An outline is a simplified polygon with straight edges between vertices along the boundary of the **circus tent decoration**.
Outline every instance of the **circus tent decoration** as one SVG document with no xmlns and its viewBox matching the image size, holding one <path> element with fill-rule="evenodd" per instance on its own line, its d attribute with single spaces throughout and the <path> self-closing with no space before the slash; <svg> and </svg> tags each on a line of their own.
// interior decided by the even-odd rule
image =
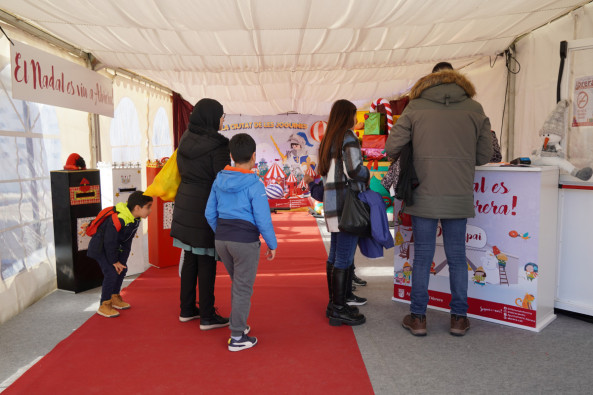
<svg viewBox="0 0 593 395">
<path fill-rule="evenodd" d="M 294 174 L 290 174 L 288 178 L 286 179 L 286 183 L 289 190 L 289 196 L 294 196 L 295 194 L 295 187 L 298 181 Z"/>
<path fill-rule="evenodd" d="M 297 188 L 298 191 L 302 191 L 304 193 L 308 191 L 308 186 L 304 179 L 302 179 L 298 185 Z"/>
<path fill-rule="evenodd" d="M 318 175 L 312 167 L 308 167 L 305 173 L 307 175 L 311 177 L 316 178 Z"/>
<path fill-rule="evenodd" d="M 269 169 L 265 175 L 264 178 L 269 181 L 270 180 L 277 180 L 281 179 L 284 180 L 286 179 L 286 175 L 283 170 L 278 161 L 275 161 Z"/>
</svg>

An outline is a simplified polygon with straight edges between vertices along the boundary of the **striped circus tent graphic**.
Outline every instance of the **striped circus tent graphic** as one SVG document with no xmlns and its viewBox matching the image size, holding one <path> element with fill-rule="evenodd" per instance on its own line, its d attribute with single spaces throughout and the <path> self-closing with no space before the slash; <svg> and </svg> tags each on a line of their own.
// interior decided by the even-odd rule
<svg viewBox="0 0 593 395">
<path fill-rule="evenodd" d="M 307 182 L 306 184 L 303 178 L 298 185 L 297 188 L 299 188 L 303 190 L 303 191 L 307 189 L 308 187 Z"/>
<path fill-rule="evenodd" d="M 309 176 L 314 178 L 317 177 L 317 173 L 309 166 L 306 171 L 305 174 Z"/>
<path fill-rule="evenodd" d="M 286 179 L 286 183 L 292 183 L 296 184 L 297 182 L 297 180 L 295 176 L 293 175 L 295 174 L 290 174 L 288 178 Z"/>
<path fill-rule="evenodd" d="M 273 164 L 265 175 L 265 179 L 275 179 L 280 178 L 285 179 L 286 175 L 282 169 L 278 162 L 274 162 L 274 164 Z"/>
</svg>

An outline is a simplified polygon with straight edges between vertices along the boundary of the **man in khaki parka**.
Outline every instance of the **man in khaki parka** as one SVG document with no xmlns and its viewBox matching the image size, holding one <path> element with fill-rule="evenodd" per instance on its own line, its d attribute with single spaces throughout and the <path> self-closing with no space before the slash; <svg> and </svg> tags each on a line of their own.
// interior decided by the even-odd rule
<svg viewBox="0 0 593 395">
<path fill-rule="evenodd" d="M 469 328 L 467 297 L 468 275 L 465 251 L 465 239 L 467 218 L 474 217 L 473 187 L 475 166 L 487 164 L 492 155 L 492 135 L 490 122 L 479 103 L 472 99 L 475 94 L 475 88 L 469 80 L 449 66 L 421 78 L 410 91 L 410 102 L 390 132 L 386 145 L 386 153 L 396 159 L 403 147 L 411 140 L 413 148 L 413 161 L 419 184 L 413 192 L 414 205 L 405 207 L 404 212 L 412 215 L 414 250 L 410 314 L 404 318 L 402 325 L 416 336 L 426 336 L 426 308 L 429 300 L 428 291 L 430 268 L 435 251 L 437 225 L 440 219 L 442 228 L 445 252 L 449 266 L 450 284 L 452 299 L 450 304 L 451 312 L 450 334 L 460 336 L 464 335 Z"/>
</svg>

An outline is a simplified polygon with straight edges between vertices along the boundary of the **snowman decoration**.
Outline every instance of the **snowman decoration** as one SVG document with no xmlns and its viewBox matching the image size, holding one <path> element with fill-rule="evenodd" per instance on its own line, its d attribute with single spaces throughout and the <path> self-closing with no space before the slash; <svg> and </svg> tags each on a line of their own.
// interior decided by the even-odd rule
<svg viewBox="0 0 593 395">
<path fill-rule="evenodd" d="M 567 160 L 565 158 L 565 154 L 560 143 L 564 136 L 565 114 L 568 107 L 568 100 L 563 100 L 558 102 L 556 108 L 548 117 L 539 132 L 543 139 L 543 143 L 541 147 L 533 152 L 534 156 L 531 160 L 532 165 L 555 165 L 564 170 L 571 175 L 584 181 L 589 180 L 593 174 L 593 169 L 589 167 L 578 169 Z"/>
</svg>

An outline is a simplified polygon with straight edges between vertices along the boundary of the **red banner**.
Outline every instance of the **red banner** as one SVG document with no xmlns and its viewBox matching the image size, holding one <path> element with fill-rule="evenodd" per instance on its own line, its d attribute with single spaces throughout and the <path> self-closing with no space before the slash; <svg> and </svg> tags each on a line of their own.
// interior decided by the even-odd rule
<svg viewBox="0 0 593 395">
<path fill-rule="evenodd" d="M 509 323 L 536 328 L 536 311 L 520 307 L 472 298 L 468 298 L 468 314 L 477 315 L 506 323 Z M 451 294 L 429 290 L 429 305 L 437 308 L 449 309 L 451 298 Z M 410 297 L 411 287 L 409 286 L 394 284 L 394 298 L 407 301 L 410 301 Z"/>
</svg>

